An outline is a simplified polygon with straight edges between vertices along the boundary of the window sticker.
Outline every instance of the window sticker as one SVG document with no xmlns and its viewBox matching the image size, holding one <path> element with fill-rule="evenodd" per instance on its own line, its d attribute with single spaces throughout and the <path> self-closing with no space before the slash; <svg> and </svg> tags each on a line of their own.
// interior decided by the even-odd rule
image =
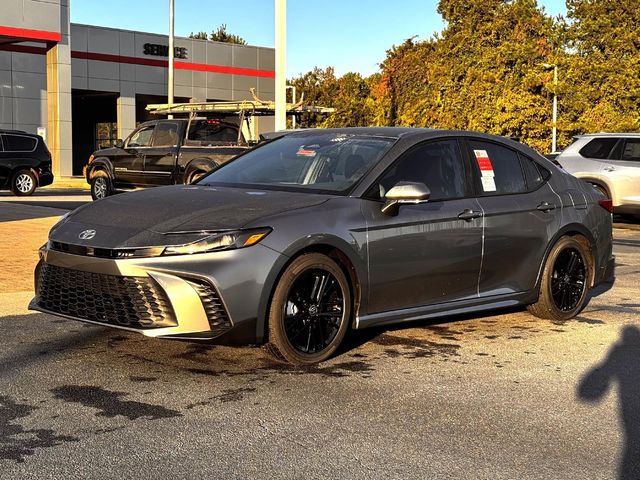
<svg viewBox="0 0 640 480">
<path fill-rule="evenodd" d="M 493 176 L 483 176 L 481 178 L 483 190 L 486 192 L 492 192 L 496 191 L 496 186 L 495 181 Z"/>
<path fill-rule="evenodd" d="M 312 157 L 316 156 L 316 151 L 308 148 L 303 147 L 302 145 L 296 153 L 297 156 Z"/>
<path fill-rule="evenodd" d="M 483 177 L 493 177 L 495 176 L 492 164 L 490 159 L 486 150 L 473 150 L 480 170 Z"/>
</svg>

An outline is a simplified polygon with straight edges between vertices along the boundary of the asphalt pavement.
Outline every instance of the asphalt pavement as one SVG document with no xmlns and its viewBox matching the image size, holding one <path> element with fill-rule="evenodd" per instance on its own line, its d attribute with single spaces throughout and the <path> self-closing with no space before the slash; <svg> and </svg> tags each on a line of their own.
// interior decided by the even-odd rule
<svg viewBox="0 0 640 480">
<path fill-rule="evenodd" d="M 405 327 L 354 332 L 338 356 L 308 370 L 274 363 L 259 347 L 234 348 L 154 339 L 26 311 L 32 294 L 29 290 L 0 292 L 0 479 L 57 478 L 243 478 L 589 479 L 640 478 L 640 232 L 632 227 L 614 230 L 618 279 L 613 289 L 594 298 L 578 318 L 564 323 L 539 320 L 522 309 L 415 323 Z M 0 237 L 20 223 L 0 222 Z"/>
</svg>

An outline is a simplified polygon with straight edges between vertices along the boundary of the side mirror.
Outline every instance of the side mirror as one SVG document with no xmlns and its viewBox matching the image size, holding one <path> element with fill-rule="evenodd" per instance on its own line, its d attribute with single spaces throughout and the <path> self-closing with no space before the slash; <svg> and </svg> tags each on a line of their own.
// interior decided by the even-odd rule
<svg viewBox="0 0 640 480">
<path fill-rule="evenodd" d="M 414 182 L 399 182 L 384 195 L 385 202 L 381 210 L 383 214 L 392 215 L 397 215 L 400 205 L 405 204 L 418 204 L 427 202 L 430 196 L 430 191 L 428 187 L 422 183 Z"/>
<path fill-rule="evenodd" d="M 120 149 L 124 148 L 124 143 L 122 139 L 117 139 L 114 144 L 115 147 Z"/>
</svg>

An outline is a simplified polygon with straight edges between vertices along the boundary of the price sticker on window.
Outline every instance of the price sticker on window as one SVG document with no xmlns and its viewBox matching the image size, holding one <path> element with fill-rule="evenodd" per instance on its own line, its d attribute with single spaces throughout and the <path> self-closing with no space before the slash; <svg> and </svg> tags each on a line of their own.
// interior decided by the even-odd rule
<svg viewBox="0 0 640 480">
<path fill-rule="evenodd" d="M 493 177 L 495 176 L 492 163 L 486 150 L 474 150 L 474 154 L 482 175 L 484 177 Z"/>
</svg>

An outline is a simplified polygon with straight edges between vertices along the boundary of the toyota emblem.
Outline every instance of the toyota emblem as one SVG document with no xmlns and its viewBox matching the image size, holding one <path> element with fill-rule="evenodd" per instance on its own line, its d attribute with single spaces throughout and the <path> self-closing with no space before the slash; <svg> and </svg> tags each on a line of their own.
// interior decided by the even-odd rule
<svg viewBox="0 0 640 480">
<path fill-rule="evenodd" d="M 78 237 L 83 240 L 88 240 L 94 238 L 96 234 L 96 230 L 92 229 L 88 229 L 81 232 Z"/>
</svg>

